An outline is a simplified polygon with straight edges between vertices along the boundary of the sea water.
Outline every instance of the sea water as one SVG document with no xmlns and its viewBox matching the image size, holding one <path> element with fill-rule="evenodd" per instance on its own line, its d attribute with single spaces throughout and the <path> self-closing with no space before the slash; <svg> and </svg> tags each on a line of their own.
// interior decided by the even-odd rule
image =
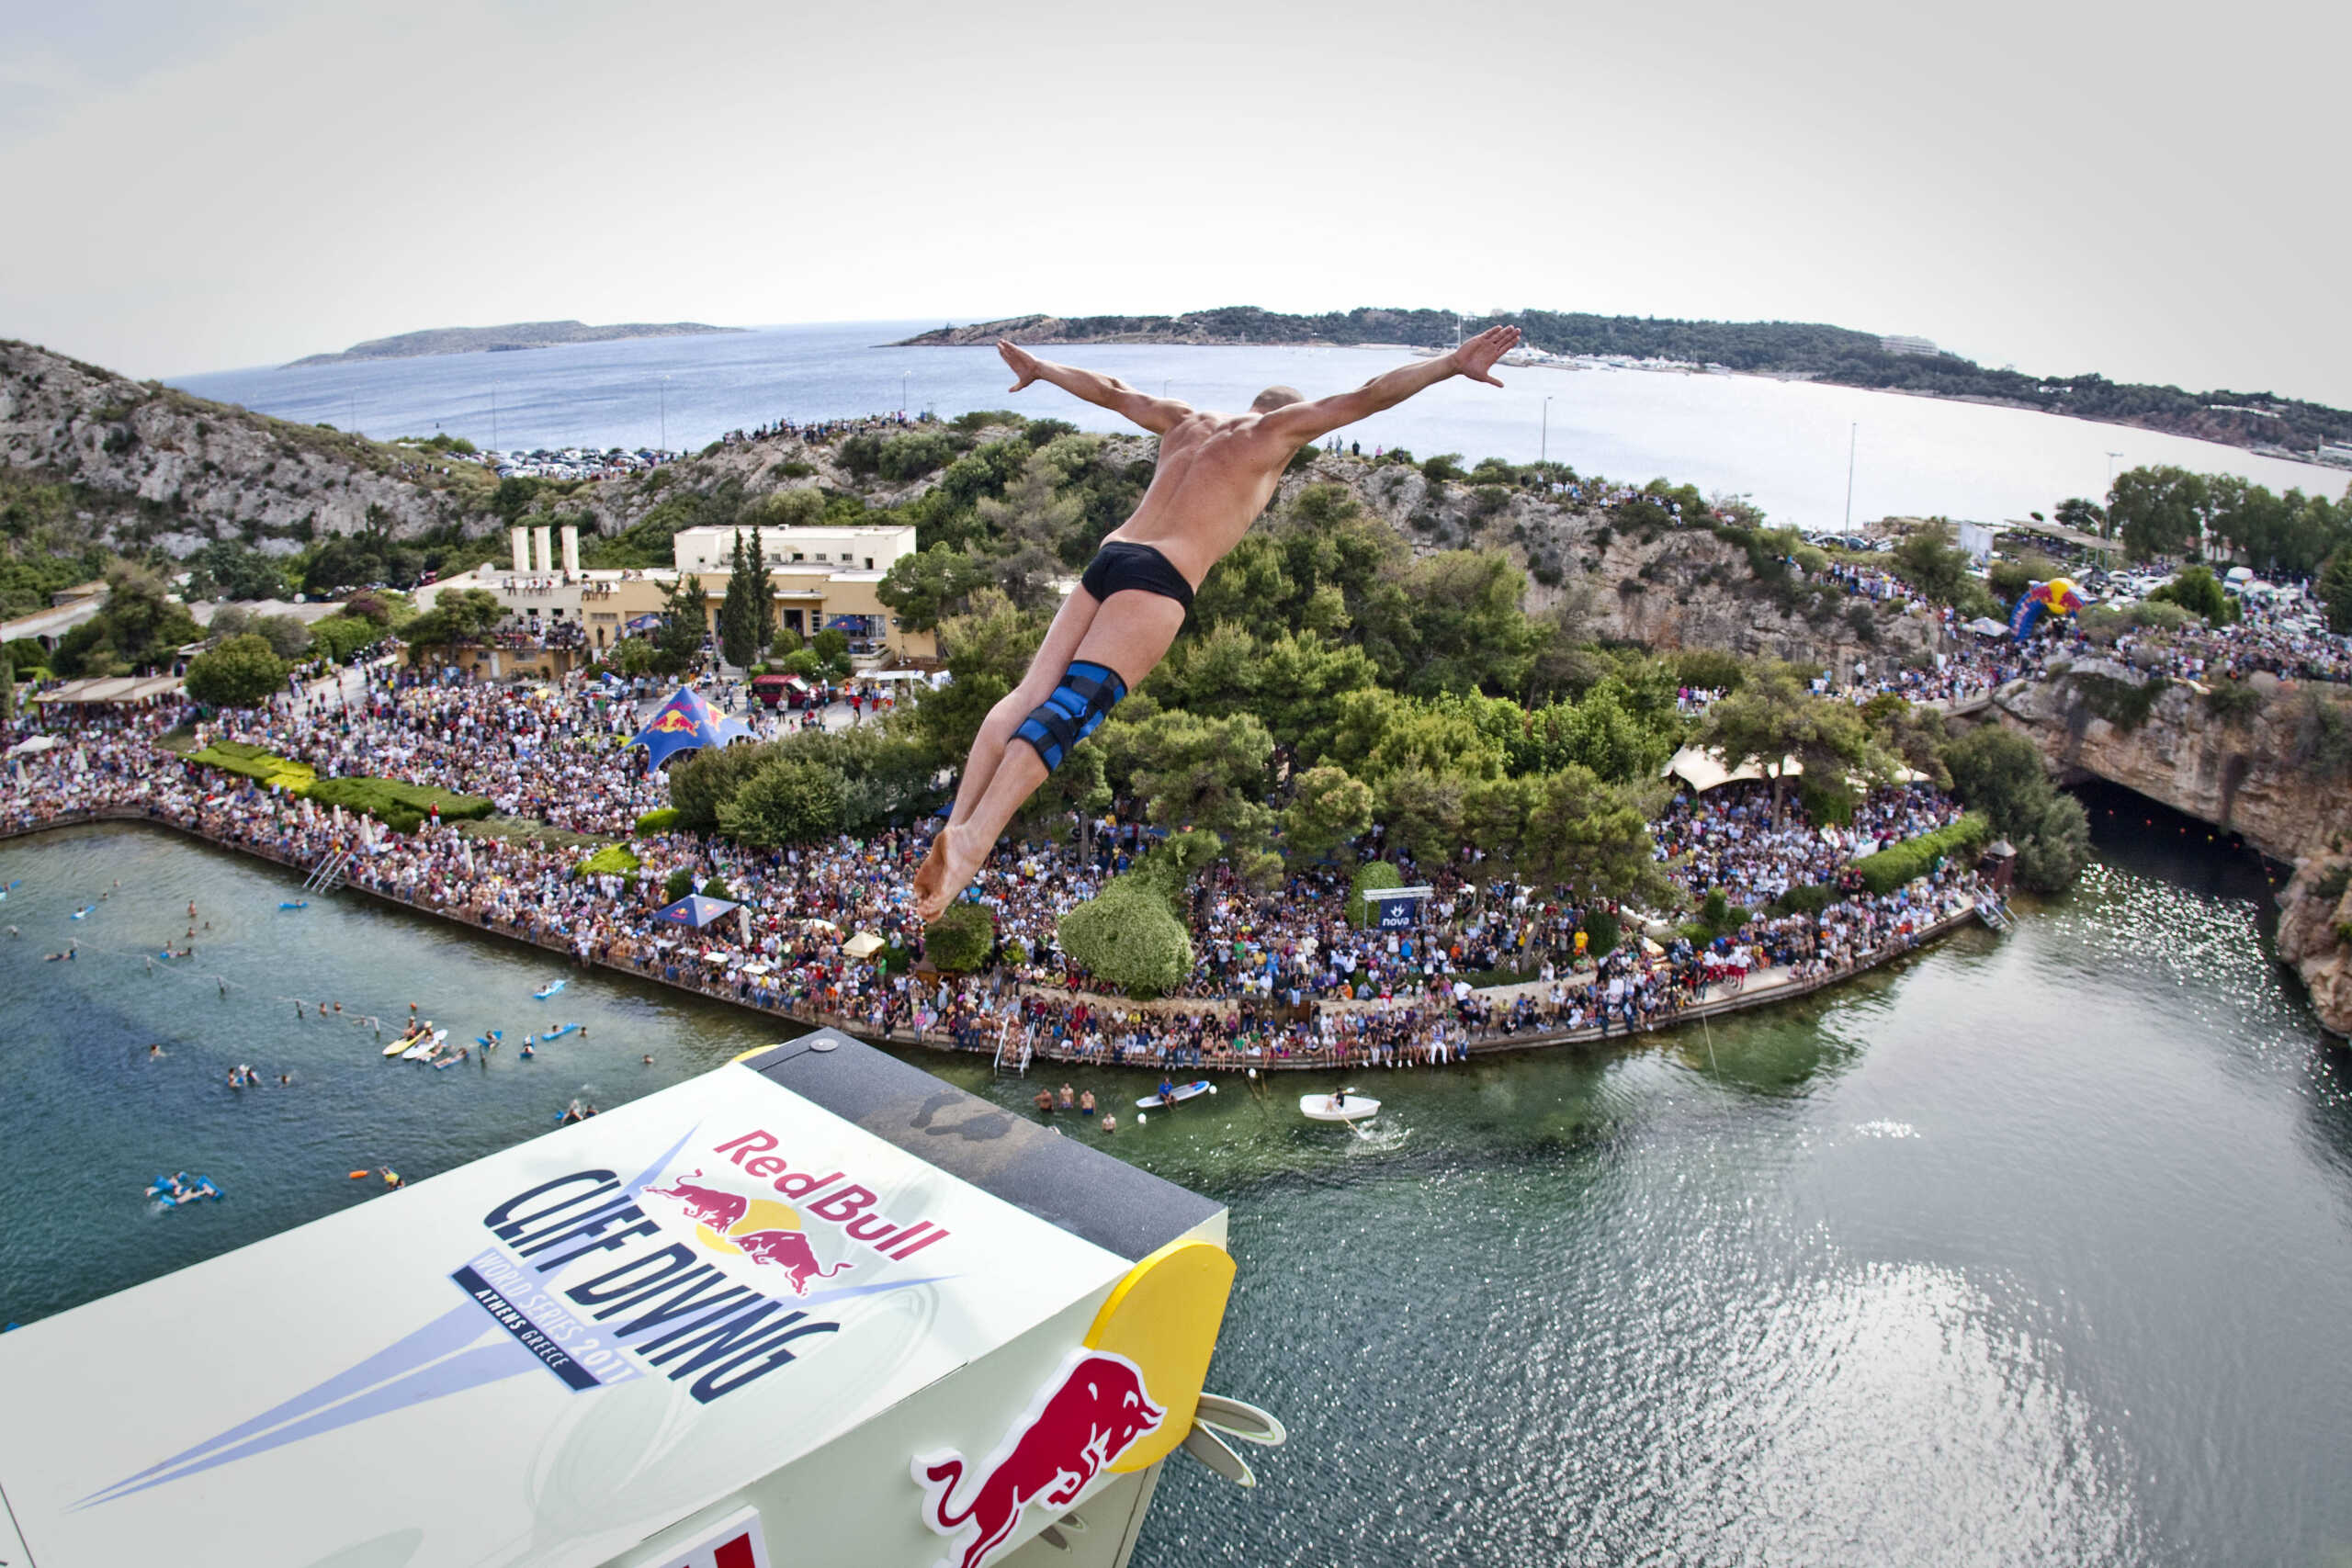
<svg viewBox="0 0 2352 1568">
<path fill-rule="evenodd" d="M 2065 496 L 2104 496 L 2111 471 L 2148 463 L 2238 474 L 2272 487 L 2338 495 L 2352 479 L 2344 470 L 2257 457 L 2239 448 L 2035 412 L 1747 376 L 1504 367 L 1502 389 L 1453 380 L 1344 432 L 1368 454 L 1384 446 L 1526 462 L 1542 456 L 1634 485 L 1657 478 L 1748 497 L 1776 521 L 1817 528 L 1894 514 L 2004 521 L 2050 510 Z M 752 332 L 181 376 L 175 386 L 288 419 L 358 429 L 379 438 L 450 433 L 486 446 L 698 447 L 733 429 L 905 410 L 942 413 L 1009 407 L 1099 430 L 1126 428 L 1105 412 L 1042 383 L 1016 396 L 993 349 L 882 347 L 938 322 L 888 322 L 764 328 Z M 1203 407 L 1239 409 L 1269 384 L 1292 384 L 1312 398 L 1354 386 L 1410 355 L 1396 349 L 1097 345 L 1045 351 Z"/>
<path fill-rule="evenodd" d="M 2093 800 L 2102 857 L 2071 896 L 2024 908 L 2012 933 L 1968 930 L 1918 957 L 1802 1001 L 1614 1049 L 1546 1052 L 1444 1069 L 1348 1075 L 1385 1106 L 1363 1137 L 1297 1116 L 1295 1097 L 1344 1080 L 1290 1073 L 1138 1119 L 1152 1075 L 1040 1066 L 1024 1079 L 925 1051 L 910 1058 L 1012 1111 L 1065 1077 L 1121 1116 L 1114 1135 L 1080 1117 L 1063 1129 L 1228 1204 L 1239 1275 L 1211 1385 L 1278 1412 L 1293 1435 L 1245 1495 L 1180 1459 L 1160 1489 L 1137 1563 L 2335 1563 L 2352 1551 L 2352 1066 L 2276 964 L 2261 924 L 2275 870 L 2214 852 L 2199 826 L 2118 795 Z M 341 892 L 291 911 L 292 875 L 150 829 L 74 829 L 3 846 L 0 1008 L 0 1316 L 30 1320 L 381 1194 L 379 1166 L 421 1179 L 546 1131 L 574 1097 L 609 1107 L 790 1032 L 768 1019 L 596 971 L 535 1002 L 560 964 L 537 951 Z M 412 1001 L 460 1039 L 503 1026 L 509 1043 L 486 1069 L 387 1062 L 363 1013 L 397 1024 Z M 184 1168 L 213 1176 L 227 1199 L 165 1212 L 142 1193 L 154 1174 Z M 237 1347 L 234 1324 L 158 1324 L 196 1346 Z M 565 1020 L 591 1026 L 521 1062 L 520 1036 Z M 147 961 L 187 938 L 188 901 L 198 905 L 193 958 Z M 239 1062 L 262 1073 L 261 1089 L 225 1086 Z"/>
</svg>

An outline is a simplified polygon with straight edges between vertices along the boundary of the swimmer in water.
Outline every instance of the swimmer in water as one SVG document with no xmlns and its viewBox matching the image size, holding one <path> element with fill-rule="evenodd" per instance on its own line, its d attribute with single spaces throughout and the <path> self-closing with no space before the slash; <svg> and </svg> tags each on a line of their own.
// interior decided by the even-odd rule
<svg viewBox="0 0 2352 1568">
<path fill-rule="evenodd" d="M 649 1066 L 653 1065 L 653 1056 L 650 1054 L 646 1054 L 641 1058 L 642 1064 Z"/>
<path fill-rule="evenodd" d="M 160 1043 L 150 1043 L 147 1053 L 149 1060 L 158 1060 L 164 1058 L 164 1053 Z"/>
</svg>

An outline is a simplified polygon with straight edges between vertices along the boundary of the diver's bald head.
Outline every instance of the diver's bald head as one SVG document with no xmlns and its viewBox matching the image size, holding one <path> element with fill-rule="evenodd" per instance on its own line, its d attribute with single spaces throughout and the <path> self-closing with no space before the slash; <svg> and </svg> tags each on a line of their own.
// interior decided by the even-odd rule
<svg viewBox="0 0 2352 1568">
<path fill-rule="evenodd" d="M 1295 389 L 1282 385 L 1274 385 L 1263 389 L 1255 399 L 1251 406 L 1252 412 L 1261 413 L 1272 412 L 1284 406 L 1303 400 L 1303 395 Z"/>
</svg>

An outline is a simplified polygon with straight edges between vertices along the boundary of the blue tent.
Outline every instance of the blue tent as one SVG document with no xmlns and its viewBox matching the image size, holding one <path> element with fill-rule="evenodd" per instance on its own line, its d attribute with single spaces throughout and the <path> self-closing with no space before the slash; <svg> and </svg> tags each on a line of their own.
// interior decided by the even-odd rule
<svg viewBox="0 0 2352 1568">
<path fill-rule="evenodd" d="M 649 770 L 657 770 L 679 751 L 702 748 L 716 749 L 734 740 L 751 739 L 751 730 L 741 720 L 720 716 L 693 690 L 683 687 L 657 711 L 645 727 L 628 744 L 632 747 L 642 745 L 649 750 Z"/>
<path fill-rule="evenodd" d="M 662 922 L 699 931 L 741 907 L 738 903 L 694 893 L 658 911 L 654 918 Z"/>
</svg>

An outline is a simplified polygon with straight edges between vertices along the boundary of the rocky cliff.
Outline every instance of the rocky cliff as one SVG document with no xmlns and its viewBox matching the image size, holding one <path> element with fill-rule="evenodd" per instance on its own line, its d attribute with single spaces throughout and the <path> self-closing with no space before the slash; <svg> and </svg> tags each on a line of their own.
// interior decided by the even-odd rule
<svg viewBox="0 0 2352 1568">
<path fill-rule="evenodd" d="M 153 544 L 179 556 L 218 538 L 294 540 L 374 528 L 404 537 L 443 527 L 488 527 L 490 478 L 479 468 L 443 461 L 325 428 L 292 423 L 124 377 L 21 342 L 0 342 L 0 464 L 18 481 L 72 485 L 81 523 L 94 541 L 124 550 Z"/>
<path fill-rule="evenodd" d="M 2062 779 L 2107 779 L 2241 836 L 2268 857 L 2295 863 L 2296 873 L 2280 897 L 2279 953 L 2301 974 L 2323 1021 L 2338 1033 L 2352 1033 L 2352 903 L 2345 896 L 2346 845 L 2352 842 L 2352 791 L 2345 786 L 2346 737 L 2352 734 L 2352 703 L 2336 688 L 2285 686 L 2274 677 L 2258 674 L 2252 683 L 2263 700 L 2257 711 L 2224 716 L 2196 688 L 2179 682 L 2148 681 L 2121 663 L 2086 660 L 2039 683 L 2015 682 L 1996 695 L 1997 718 L 2034 739 Z"/>
</svg>

